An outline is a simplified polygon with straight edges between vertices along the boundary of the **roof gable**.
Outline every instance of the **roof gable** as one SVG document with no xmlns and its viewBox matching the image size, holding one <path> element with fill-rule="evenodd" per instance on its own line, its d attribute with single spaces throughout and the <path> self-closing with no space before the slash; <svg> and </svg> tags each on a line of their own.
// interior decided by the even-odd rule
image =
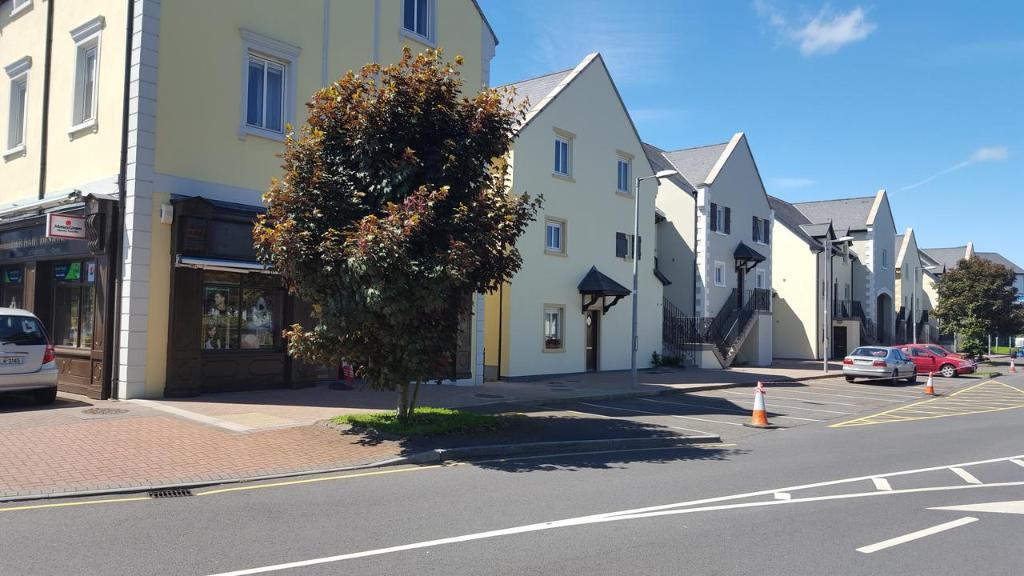
<svg viewBox="0 0 1024 576">
<path fill-rule="evenodd" d="M 968 246 L 960 246 L 958 247 L 924 249 L 923 251 L 934 261 L 945 270 L 950 270 L 956 267 L 960 261 L 969 258 Z"/>
<path fill-rule="evenodd" d="M 980 258 L 987 260 L 994 263 L 1000 264 L 1012 270 L 1016 274 L 1024 274 L 1024 269 L 1014 263 L 997 252 L 978 252 L 974 254 Z"/>
<path fill-rule="evenodd" d="M 667 159 L 684 178 L 695 186 L 705 185 L 712 171 L 722 157 L 729 143 L 721 143 L 693 148 L 666 152 L 664 154 Z"/>
<path fill-rule="evenodd" d="M 792 205 L 808 219 L 813 222 L 831 222 L 836 229 L 845 230 L 852 232 L 867 230 L 867 222 L 876 201 L 876 197 L 859 197 L 854 198 L 796 203 Z"/>
<path fill-rule="evenodd" d="M 912 246 L 915 253 L 919 254 L 920 252 L 916 242 L 916 236 L 913 228 L 907 227 L 905 234 L 895 236 L 895 241 L 898 253 L 896 263 L 896 268 L 902 268 L 905 260 L 909 253 Z M 917 257 L 920 261 L 920 256 Z"/>
</svg>

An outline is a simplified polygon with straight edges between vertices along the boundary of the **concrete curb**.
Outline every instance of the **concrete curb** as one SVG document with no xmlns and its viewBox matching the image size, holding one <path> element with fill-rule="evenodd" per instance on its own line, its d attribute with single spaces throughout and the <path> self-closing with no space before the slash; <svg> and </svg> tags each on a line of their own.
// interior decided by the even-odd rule
<svg viewBox="0 0 1024 576">
<path fill-rule="evenodd" d="M 475 458 L 521 455 L 555 455 L 566 452 L 654 448 L 659 448 L 721 442 L 720 437 L 709 435 L 647 438 L 618 438 L 590 440 L 539 442 L 435 449 L 361 465 L 289 472 L 285 473 L 167 484 L 127 486 L 108 489 L 59 492 L 6 496 L 0 496 L 0 503 L 77 498 L 143 493 L 157 490 L 188 489 L 300 477 L 379 468 L 402 465 L 431 464 Z"/>
</svg>

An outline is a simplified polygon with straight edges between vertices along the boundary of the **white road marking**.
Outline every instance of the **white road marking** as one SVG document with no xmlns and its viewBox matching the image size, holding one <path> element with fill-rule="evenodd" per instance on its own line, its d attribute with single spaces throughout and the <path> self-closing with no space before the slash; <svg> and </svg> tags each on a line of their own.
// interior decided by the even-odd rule
<svg viewBox="0 0 1024 576">
<path fill-rule="evenodd" d="M 138 404 L 160 411 L 175 415 L 183 418 L 237 432 L 247 432 L 255 430 L 255 428 L 237 423 L 186 410 L 172 406 L 166 405 L 160 402 L 142 399 L 132 399 L 128 401 Z"/>
<path fill-rule="evenodd" d="M 979 520 L 973 517 L 965 517 L 960 519 L 938 525 L 874 544 L 855 549 L 863 554 L 869 554 L 919 539 L 945 531 L 969 524 Z"/>
<path fill-rule="evenodd" d="M 792 494 L 785 492 L 775 492 L 773 496 L 776 500 L 792 500 Z"/>
<path fill-rule="evenodd" d="M 784 394 L 794 392 L 790 390 L 771 390 L 770 393 L 773 398 L 779 398 L 784 400 L 805 401 L 807 400 L 803 398 L 788 396 L 779 396 L 780 392 Z M 863 408 L 863 405 L 830 400 L 826 402 L 831 405 L 839 405 L 859 408 Z M 726 390 L 722 390 L 721 393 L 733 395 L 741 395 L 749 398 L 749 394 Z"/>
<path fill-rule="evenodd" d="M 1002 513 L 1013 514 L 1019 514 L 1024 515 L 1024 499 L 1017 501 L 1009 501 L 982 503 L 970 505 L 964 505 L 945 507 L 941 507 L 929 508 L 933 510 L 942 510 L 972 512 Z"/>
<path fill-rule="evenodd" d="M 663 416 L 700 421 L 705 422 L 738 426 L 743 426 L 740 424 L 731 422 L 707 419 L 656 412 L 652 412 L 634 409 L 600 405 L 583 402 L 578 402 L 581 404 L 599 408 L 631 412 L 648 415 Z"/>
<path fill-rule="evenodd" d="M 639 398 L 642 400 L 654 403 L 695 407 L 700 408 L 708 408 L 717 411 L 748 415 L 749 411 L 719 407 L 709 404 L 664 401 L 645 398 Z M 790 419 L 813 422 L 822 422 L 823 420 L 773 414 L 773 417 L 777 418 Z"/>
<path fill-rule="evenodd" d="M 981 480 L 976 477 L 965 470 L 961 468 L 956 467 L 952 467 L 948 469 L 960 477 L 966 482 L 970 484 L 982 484 Z"/>
<path fill-rule="evenodd" d="M 1024 467 L 1024 460 L 1018 459 L 1010 459 L 1010 462 L 1012 462 L 1022 467 Z"/>
<path fill-rule="evenodd" d="M 518 534 L 593 524 L 705 512 L 783 505 L 787 505 L 888 495 L 1013 486 L 1024 486 L 1024 482 L 990 484 L 983 486 L 971 485 L 919 488 L 888 492 L 873 492 L 814 497 L 800 499 L 763 501 L 643 512 L 639 510 L 587 516 L 451 537 L 372 550 L 227 572 L 214 574 L 209 576 L 245 576 L 337 562 L 392 553 Z M 675 507 L 699 503 L 700 501 L 670 505 Z M 733 500 L 740 496 L 724 497 Z"/>
<path fill-rule="evenodd" d="M 877 490 L 884 491 L 892 491 L 893 489 L 891 485 L 887 479 L 879 477 L 871 478 Z"/>
<path fill-rule="evenodd" d="M 404 551 L 544 530 L 589 524 L 736 509 L 882 496 L 1016 486 L 1024 486 L 1024 481 L 1018 482 L 995 483 L 986 485 L 960 485 L 844 494 L 785 500 L 767 500 L 708 506 L 701 506 L 710 503 L 747 499 L 752 497 L 773 495 L 777 492 L 789 492 L 802 489 L 864 481 L 879 476 L 898 476 L 949 469 L 948 465 L 868 476 L 856 477 L 778 489 L 732 495 L 567 519 L 540 523 L 378 549 L 215 574 L 210 576 L 245 576 L 387 554 Z M 1008 457 L 959 464 L 953 466 L 960 467 L 991 463 L 1024 458 L 1024 454 Z"/>
<path fill-rule="evenodd" d="M 590 417 L 594 416 L 605 419 L 628 420 L 628 418 L 608 416 L 599 414 L 566 409 L 561 409 L 561 411 Z M 705 435 L 713 435 L 713 433 L 695 429 L 673 426 L 668 426 L 668 428 L 679 430 L 699 433 Z M 557 409 L 551 408 L 552 411 Z"/>
<path fill-rule="evenodd" d="M 921 393 L 900 392 L 895 390 L 879 391 L 873 388 L 868 389 L 852 388 L 848 386 L 859 386 L 855 384 L 851 384 L 847 386 L 832 386 L 813 383 L 808 385 L 808 389 L 820 389 L 836 391 L 855 392 L 863 392 L 869 395 L 889 398 L 908 399 L 919 398 Z M 898 389 L 902 391 L 907 389 Z"/>
</svg>

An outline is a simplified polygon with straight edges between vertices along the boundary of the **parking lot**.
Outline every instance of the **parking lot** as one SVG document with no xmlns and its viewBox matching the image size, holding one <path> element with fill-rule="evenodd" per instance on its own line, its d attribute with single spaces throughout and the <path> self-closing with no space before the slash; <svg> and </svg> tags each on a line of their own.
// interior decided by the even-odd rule
<svg viewBox="0 0 1024 576">
<path fill-rule="evenodd" d="M 753 387 L 725 389 L 601 401 L 576 401 L 541 407 L 541 412 L 530 411 L 533 416 L 546 415 L 564 417 L 621 419 L 652 427 L 664 428 L 680 434 L 717 434 L 727 443 L 754 434 L 766 433 L 762 430 L 743 426 L 750 421 L 754 400 Z M 831 424 L 929 398 L 923 392 L 923 379 L 915 385 L 865 382 L 848 383 L 842 377 L 802 382 L 765 382 L 765 401 L 770 423 L 782 430 L 812 424 Z M 934 378 L 934 386 L 938 394 L 947 395 L 985 380 L 978 378 Z"/>
</svg>

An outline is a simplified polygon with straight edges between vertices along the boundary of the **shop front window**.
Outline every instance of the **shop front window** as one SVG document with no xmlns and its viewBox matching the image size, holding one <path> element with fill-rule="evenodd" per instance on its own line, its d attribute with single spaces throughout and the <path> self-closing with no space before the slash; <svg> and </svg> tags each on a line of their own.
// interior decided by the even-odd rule
<svg viewBox="0 0 1024 576">
<path fill-rule="evenodd" d="M 55 283 L 54 294 L 54 343 L 60 346 L 84 348 L 92 348 L 96 269 L 95 261 L 73 261 L 54 263 L 53 270 Z"/>
<path fill-rule="evenodd" d="M 259 274 L 238 274 L 206 271 L 203 278 L 203 322 L 202 349 L 207 350 L 273 350 L 278 348 L 280 341 L 282 290 L 275 278 Z"/>
<path fill-rule="evenodd" d="M 9 267 L 0 269 L 0 307 L 20 308 L 24 308 L 23 296 L 24 292 L 23 285 L 23 268 L 19 267 Z"/>
</svg>

